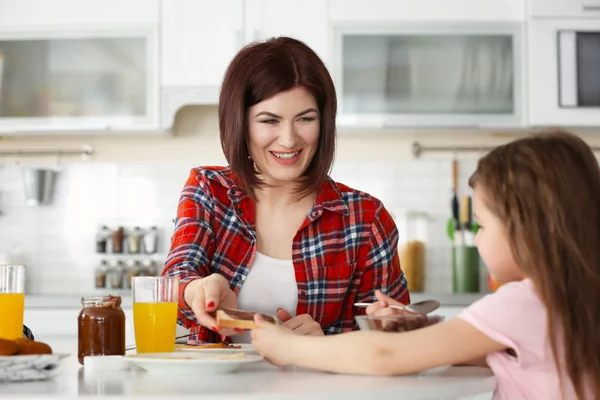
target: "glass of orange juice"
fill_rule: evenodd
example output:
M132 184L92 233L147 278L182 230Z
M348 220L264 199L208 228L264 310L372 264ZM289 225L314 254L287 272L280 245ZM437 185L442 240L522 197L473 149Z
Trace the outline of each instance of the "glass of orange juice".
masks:
M177 324L178 291L179 277L134 277L132 280L134 328L137 353L148 353L171 352L175 351L176 324Z
M21 338L23 335L24 298L25 280L25 266L21 265L0 265L0 338L7 339L14 339Z

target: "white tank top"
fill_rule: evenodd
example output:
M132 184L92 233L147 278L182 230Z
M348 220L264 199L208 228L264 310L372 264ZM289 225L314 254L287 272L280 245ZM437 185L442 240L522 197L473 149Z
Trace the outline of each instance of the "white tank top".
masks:
M238 308L276 316L277 308L282 308L295 317L297 304L297 285L292 260L283 260L270 257L257 252L254 261L238 295ZM236 343L251 343L250 331L237 335L231 336L231 340Z

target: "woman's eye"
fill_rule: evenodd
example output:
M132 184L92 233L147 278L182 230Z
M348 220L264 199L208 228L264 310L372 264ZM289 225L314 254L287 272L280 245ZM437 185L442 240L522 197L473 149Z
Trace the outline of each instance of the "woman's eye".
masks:
M262 123L269 124L273 125L271 124L275 124L279 121L275 119L269 119L267 120L259 121Z

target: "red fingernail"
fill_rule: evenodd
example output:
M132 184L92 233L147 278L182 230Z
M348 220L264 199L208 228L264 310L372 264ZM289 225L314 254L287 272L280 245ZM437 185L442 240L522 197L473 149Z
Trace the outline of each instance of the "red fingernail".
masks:
M220 329L216 326L213 326L212 329L213 331L218 332L219 330Z
M235 328L233 329L237 332L243 332L244 330L245 329Z
M215 306L214 301L213 303L212 301L208 303L207 308L213 308Z

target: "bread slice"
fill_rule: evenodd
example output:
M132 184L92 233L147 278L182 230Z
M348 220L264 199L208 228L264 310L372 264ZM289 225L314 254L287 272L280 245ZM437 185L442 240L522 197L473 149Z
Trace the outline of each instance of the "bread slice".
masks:
M253 312L233 309L219 309L216 314L217 320L217 326L222 327L244 329L249 330L254 329L255 325L254 321L254 317L257 313ZM263 314L260 314L263 318L272 323L277 324L278 322L275 317Z
M222 342L218 343L208 343L186 344L175 344L176 349L192 349L196 350L211 349L241 349L240 345L229 344Z

